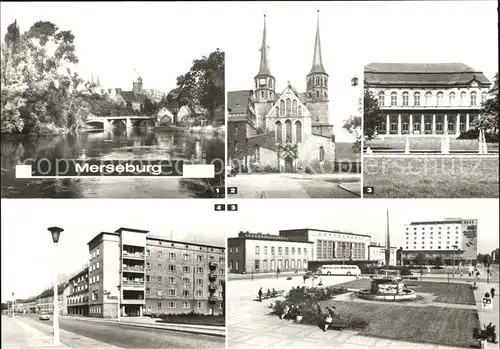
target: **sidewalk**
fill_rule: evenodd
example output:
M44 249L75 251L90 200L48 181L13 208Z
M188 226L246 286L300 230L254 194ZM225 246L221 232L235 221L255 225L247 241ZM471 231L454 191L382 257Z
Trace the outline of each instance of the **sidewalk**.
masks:
M120 349L118 347L67 331L60 329L60 345L56 346L53 343L52 329L49 329L50 333L44 332L30 325L28 320L21 318L13 318L2 315L2 348L14 349L37 348L70 348L101 349Z
M495 325L498 330L499 323L499 302L498 293L499 287L498 283L477 282L478 289L474 293L475 298L477 305L478 314L481 327L483 330L491 321ZM482 298L486 292L490 293L491 286L496 288L495 296L492 301L493 305L493 309L482 309Z
M2 348L6 348L10 349L17 348L69 348L63 344L59 346L54 346L52 336L44 333L30 326L15 318L6 316L2 316Z
M249 273L243 274L229 273L228 276L228 280L243 280L252 279L252 274L250 271ZM275 278L276 280L276 272L260 272L258 273L253 273L253 279L271 278ZM280 278L285 278L288 276L298 276L302 277L305 273L304 271L298 271L300 272L296 273L293 271L287 271L285 272L280 272L279 277Z
M168 323L160 323L156 322L157 319L146 317L138 318L140 317L121 318L119 322L116 318L102 318L82 317L64 316L72 319L82 321L120 324L126 326L132 326L157 329L167 330L190 333L210 335L214 336L225 337L226 333L226 328L221 326L199 325L186 324Z

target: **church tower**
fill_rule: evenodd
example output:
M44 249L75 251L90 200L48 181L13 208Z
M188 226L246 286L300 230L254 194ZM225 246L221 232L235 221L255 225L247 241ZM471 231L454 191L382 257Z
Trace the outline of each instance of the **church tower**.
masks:
M321 127L315 127L315 124L329 124L329 110L328 105L329 101L328 96L328 76L322 62L320 37L319 16L319 9L318 11L317 26L314 49L312 65L311 69L306 78L307 82L307 94L306 105L312 115L312 124L313 128L323 128Z
M266 15L264 15L264 24L262 44L260 49L261 53L260 66L258 74L254 77L255 87L254 101L256 118L256 128L265 128L265 117L274 104L275 98L275 79L270 72L269 63L269 48L267 45L266 20Z

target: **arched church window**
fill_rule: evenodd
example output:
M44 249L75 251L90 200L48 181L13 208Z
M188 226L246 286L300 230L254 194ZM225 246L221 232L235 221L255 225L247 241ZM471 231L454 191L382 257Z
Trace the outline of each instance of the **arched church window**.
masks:
M292 115L293 117L297 117L297 100L294 99L292 103Z
M273 89L271 88L273 88L273 83L272 79L269 79L269 88Z
M291 100L288 98L287 97L286 104L286 116L290 116L291 114Z
M318 75L316 78L316 86L321 86L320 78Z
M285 112L285 104L284 100L280 100L280 107L279 105L280 114L279 114L280 116L284 116Z
M325 160L325 156L324 147L322 146L320 146L319 151L319 160L320 162L324 162Z
M275 108L275 116L278 117L279 117L279 108L277 105Z
M285 138L287 143L291 143L292 141L292 124L290 120L286 120L285 125Z
M299 117L302 116L302 108L299 104L298 109L298 115Z
M302 126L300 121L296 121L295 124L296 142L297 143L301 143L302 141Z
M281 143L282 141L282 125L280 121L277 121L275 124L275 136L276 142Z
M326 87L326 77L323 77L323 87Z
M320 92L318 91L316 91L316 97L319 98L320 96Z

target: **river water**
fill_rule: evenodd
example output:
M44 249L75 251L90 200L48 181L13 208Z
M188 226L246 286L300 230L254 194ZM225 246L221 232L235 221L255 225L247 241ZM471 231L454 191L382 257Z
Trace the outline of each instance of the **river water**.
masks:
M224 185L224 159L225 155L224 136L195 134L171 131L158 131L151 128L133 128L129 129L115 129L107 131L87 131L71 134L46 137L2 136L1 145L1 198L214 198L222 196L215 194L213 188ZM41 159L42 157L50 160L61 159L134 160L186 160L190 162L215 163L215 179L138 178L109 178L45 179L15 179L15 166L28 159Z

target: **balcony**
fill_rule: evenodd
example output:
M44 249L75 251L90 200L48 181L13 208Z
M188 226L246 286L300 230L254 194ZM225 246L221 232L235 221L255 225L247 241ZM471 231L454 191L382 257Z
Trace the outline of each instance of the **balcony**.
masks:
M145 285L145 283L144 279L137 280L123 279L122 282L122 288L125 289L135 289L140 290L144 289Z
M218 287L216 283L210 283L209 286L209 291L212 293L216 291Z
M145 271L144 266L142 265L122 265L122 271L125 272L131 272L144 273Z
M124 250L122 254L123 258L126 259L144 260L145 258L145 254L142 252L136 252L128 251Z
M215 270L217 268L218 264L217 262L212 261L210 262L209 263L209 269L211 270Z
M209 279L212 283L213 282L217 279L218 275L219 274L214 273L210 273L209 275Z
M218 298L214 296L210 296L208 299L209 303L213 304L217 302L218 300Z

